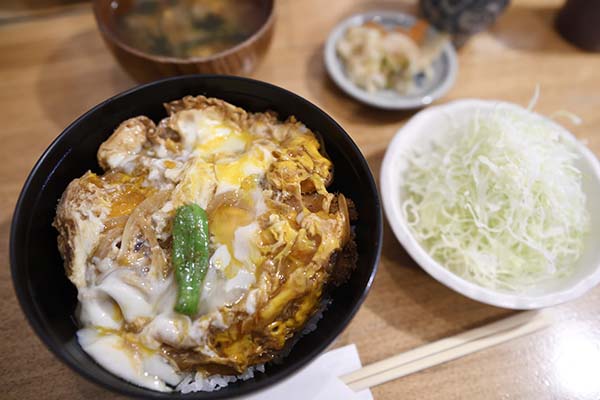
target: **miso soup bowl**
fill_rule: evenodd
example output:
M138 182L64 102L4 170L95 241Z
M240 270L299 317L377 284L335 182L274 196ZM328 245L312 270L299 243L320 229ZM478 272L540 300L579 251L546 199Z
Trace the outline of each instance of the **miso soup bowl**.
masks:
M164 56L150 53L127 44L117 33L116 20L120 14L130 12L133 2L140 0L93 0L93 6L94 14L98 28L107 46L118 62L132 78L142 83L166 77L198 73L211 74L248 75L254 70L266 53L272 40L275 21L275 7L274 0L242 0L251 4L256 8L261 20L260 28L244 41L224 51L209 56L184 58Z

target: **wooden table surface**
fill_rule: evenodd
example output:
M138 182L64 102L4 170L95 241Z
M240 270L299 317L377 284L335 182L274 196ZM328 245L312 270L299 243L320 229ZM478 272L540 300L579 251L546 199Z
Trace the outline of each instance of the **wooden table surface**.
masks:
M28 172L41 153L69 122L97 103L134 85L108 53L95 27L89 4L67 1L64 10L45 0L37 10L34 1L8 1L0 11L0 252L0 399L100 399L117 397L83 379L54 358L30 329L17 303L10 278L8 252L9 227L15 201ZM550 309L558 321L549 329L371 389L375 399L600 399L600 287L576 301ZM571 110L583 118L583 124L571 129L579 138L585 139L596 154L600 154L600 54L583 53L566 43L552 30L552 21L561 0L513 1L511 7L491 30L473 38L459 53L459 74L455 86L441 102L470 97L501 99L526 105L538 83L542 90L537 110L545 114L558 110ZM367 157L374 174L378 175L385 148L396 132L414 112L388 112L371 109L348 98L330 82L323 65L323 44L330 29L342 18L357 11L386 8L413 9L413 1L303 0L279 0L275 40L266 58L253 76L296 92L322 107L347 130ZM471 301L434 281L408 257L386 225L381 265L372 290L357 316L337 341L337 345L356 343L364 365L426 343L489 322L511 312Z

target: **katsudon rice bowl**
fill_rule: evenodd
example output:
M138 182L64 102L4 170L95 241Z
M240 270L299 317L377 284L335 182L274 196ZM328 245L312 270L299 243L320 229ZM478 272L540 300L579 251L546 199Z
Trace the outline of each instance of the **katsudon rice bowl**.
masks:
M297 102L304 107L257 107L254 101L208 90L192 90L182 97L164 97L162 116L154 104L115 117L111 130L98 137L93 160L85 160L76 171L54 166L61 181L50 185L56 197L53 216L48 208L44 218L51 218L63 276L69 279L72 305L66 308L72 325L69 345L86 358L85 364L120 380L119 387L106 385L127 394L174 392L226 396L248 393L281 379L314 358L336 336L358 308L373 277L381 243L381 218L378 199L368 198L350 183L361 179L372 196L377 196L369 170L352 142L336 124L309 103L283 90L248 79L212 77L203 82L189 77L196 85L240 83L276 92L291 104ZM145 90L160 98L150 84L120 96L131 96ZM349 156L361 158L353 168L347 168ZM178 86L183 78L162 81ZM35 315L28 316L40 334ZM343 139L335 143L327 134ZM53 146L65 139L66 130ZM27 312L28 301L21 300ZM335 308L343 314L332 315Z

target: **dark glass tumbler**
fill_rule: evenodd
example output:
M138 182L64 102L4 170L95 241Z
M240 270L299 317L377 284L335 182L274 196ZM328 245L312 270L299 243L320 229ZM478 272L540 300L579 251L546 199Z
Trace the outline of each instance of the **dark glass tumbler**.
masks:
M439 30L451 34L455 45L460 46L465 43L470 36L484 30L494 23L499 16L509 4L510 0L420 0L419 7L422 16Z
M600 0L568 0L558 14L556 20L556 28L563 37L582 49L593 51L600 51Z

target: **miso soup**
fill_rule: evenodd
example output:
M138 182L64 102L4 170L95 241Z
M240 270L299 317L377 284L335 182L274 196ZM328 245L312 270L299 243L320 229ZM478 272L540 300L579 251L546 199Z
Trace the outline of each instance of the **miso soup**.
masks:
M205 57L222 52L239 44L247 39L261 27L268 17L270 11L264 2L251 0L116 0L112 4L115 19L116 31L120 39L128 45L148 53L163 56L182 58Z

